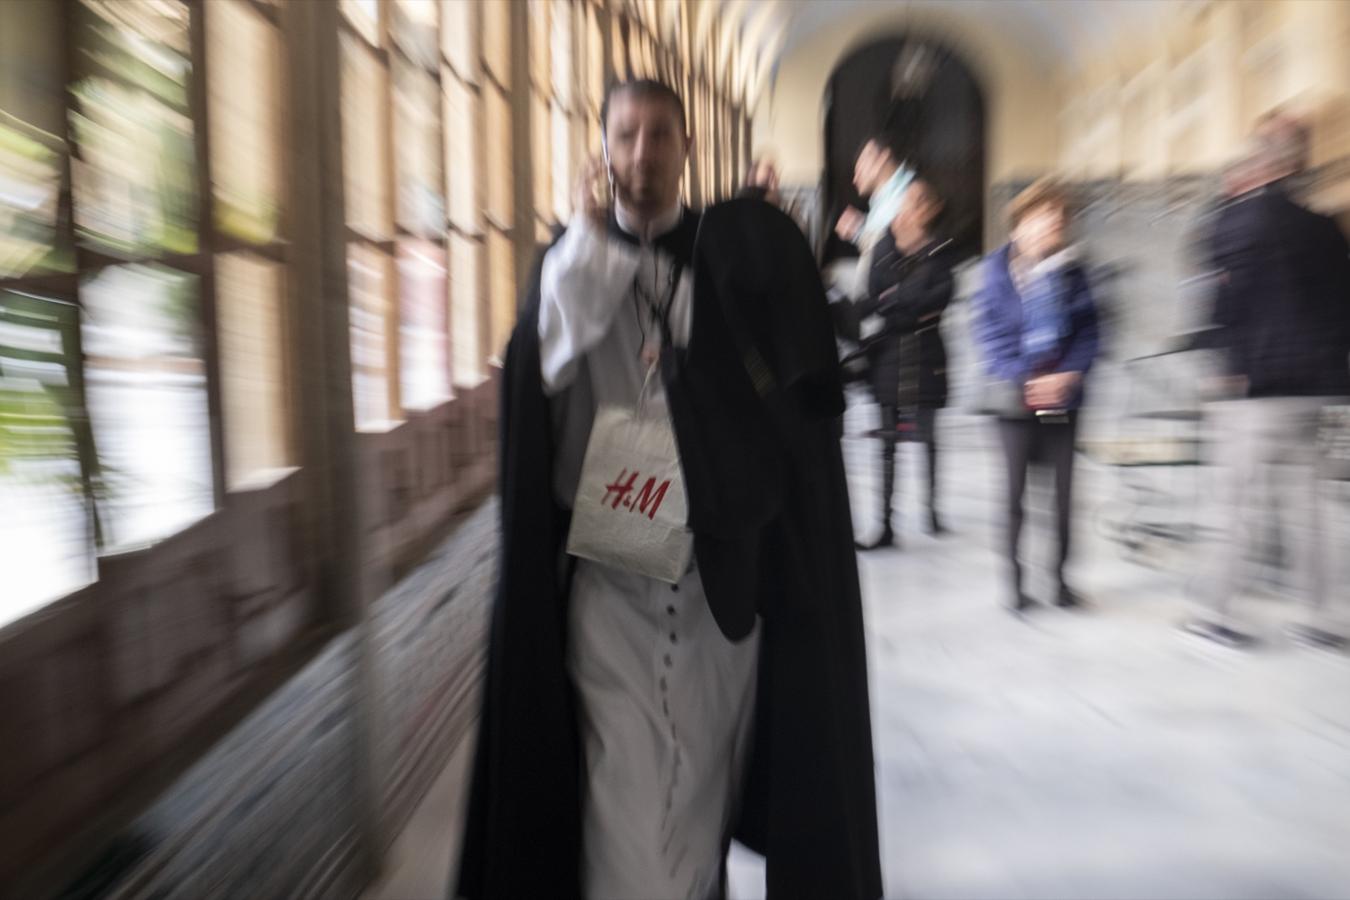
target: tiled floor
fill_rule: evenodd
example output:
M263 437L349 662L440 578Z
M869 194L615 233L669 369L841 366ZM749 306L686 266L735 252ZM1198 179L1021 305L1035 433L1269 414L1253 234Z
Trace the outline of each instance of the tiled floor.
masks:
M953 533L938 540L919 532L915 448L905 447L902 549L861 556L868 634L886 896L922 898L1342 898L1350 896L1350 660L1294 649L1279 636L1278 623L1293 611L1290 602L1256 597L1247 604L1270 640L1259 652L1240 654L1196 646L1173 627L1185 615L1183 584L1204 572L1194 548L1175 548L1161 570L1126 562L1095 526L1106 501L1116 495L1116 471L1084 465L1079 471L1076 584L1094 606L1074 614L1042 607L1020 622L1002 610L996 506L1000 474L987 423L950 414L944 422L944 508ZM369 895L384 900L444 896L464 761L454 760L391 856L391 876ZM845 442L857 523L872 525L874 447L851 438ZM739 850L732 858L733 897L763 896L762 861ZM1033 492L1028 553L1044 559L1047 498ZM869 410L851 412L848 432L863 430Z

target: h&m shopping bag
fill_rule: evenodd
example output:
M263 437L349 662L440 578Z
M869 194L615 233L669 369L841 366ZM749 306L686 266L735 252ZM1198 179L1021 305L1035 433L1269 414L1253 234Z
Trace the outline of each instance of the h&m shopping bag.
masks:
M605 405L596 412L583 465L566 548L569 554L629 572L644 575L673 585L689 570L694 538L687 525L688 503L675 438L667 414L644 416L644 404L641 396L635 409Z

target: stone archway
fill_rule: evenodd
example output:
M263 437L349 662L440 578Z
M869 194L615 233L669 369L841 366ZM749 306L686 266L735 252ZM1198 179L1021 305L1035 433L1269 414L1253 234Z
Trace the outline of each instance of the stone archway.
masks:
M848 204L866 208L852 184L852 172L858 151L869 135L882 130L926 174L947 200L945 231L964 251L971 254L981 252L985 210L986 126L985 92L971 69L942 42L918 35L899 35L870 43L851 52L835 69L826 87L823 204L828 229ZM827 244L825 259L848 252L831 241Z

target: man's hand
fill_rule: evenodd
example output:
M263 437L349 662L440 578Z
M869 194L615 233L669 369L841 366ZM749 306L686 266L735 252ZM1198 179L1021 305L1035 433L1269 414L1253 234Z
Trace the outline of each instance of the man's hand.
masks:
M596 155L586 161L579 174L574 191L573 203L575 215L583 216L592 223L602 228L606 227L609 213L608 192L608 175L603 160Z
M1066 406L1072 393L1081 381L1081 374L1077 372L1063 372L1050 374L1031 379L1026 383L1024 395L1027 406L1033 409L1057 409Z
M904 203L891 225L890 230L897 247L905 254L911 254L921 249L927 242L926 223L923 218L924 212L917 204Z
M866 218L862 212L850 206L841 215L835 229L837 235L845 241L854 242L860 233Z
M774 164L766 159L756 159L752 164L746 180L746 187L761 187L770 192L776 191L779 185L779 174Z

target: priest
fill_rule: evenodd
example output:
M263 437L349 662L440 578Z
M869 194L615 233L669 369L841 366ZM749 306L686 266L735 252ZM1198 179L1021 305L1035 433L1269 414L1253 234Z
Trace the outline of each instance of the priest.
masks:
M455 896L470 898L561 897L711 898L725 895L725 856L733 836L766 856L768 897L874 898L881 895L868 692L859 588L838 436L843 403L832 331L818 273L806 241L789 217L760 200L738 200L698 213L681 206L679 185L691 145L682 100L665 84L641 79L611 86L601 111L605 154L583 173L572 221L542 257L509 346L502 383L501 560L470 800ZM681 575L667 581L565 552L597 410L636 407L641 396L644 413L670 422L684 482L693 552Z

